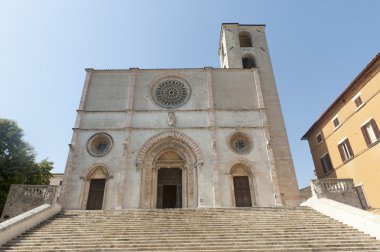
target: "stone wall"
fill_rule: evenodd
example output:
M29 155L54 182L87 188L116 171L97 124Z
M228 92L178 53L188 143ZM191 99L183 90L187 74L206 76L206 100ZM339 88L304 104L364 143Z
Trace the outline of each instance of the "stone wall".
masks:
M8 194L4 209L1 217L0 222L7 220L44 204L49 204L51 205L56 202L58 194L58 186L44 185L28 185L12 184Z

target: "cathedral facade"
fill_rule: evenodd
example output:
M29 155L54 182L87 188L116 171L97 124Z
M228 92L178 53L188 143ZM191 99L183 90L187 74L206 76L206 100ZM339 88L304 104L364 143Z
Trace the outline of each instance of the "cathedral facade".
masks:
M60 198L64 209L181 208L275 206L299 204L298 188L266 41L264 25L240 25L232 22L221 26L219 51L221 68L171 69L148 69L102 70L86 69L87 73L71 142Z

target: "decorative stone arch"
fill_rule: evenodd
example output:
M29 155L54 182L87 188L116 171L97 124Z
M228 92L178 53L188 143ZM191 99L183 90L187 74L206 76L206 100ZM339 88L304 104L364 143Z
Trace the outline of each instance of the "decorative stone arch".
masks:
M140 204L140 208L155 208L157 201L157 176L159 168L180 168L182 171L182 207L187 208L196 207L198 202L197 183L197 169L203 165L203 158L200 150L197 144L190 138L183 134L178 132L171 131L159 134L149 139L139 151L136 164L141 173ZM165 153L169 153L170 152L176 154L178 158L173 159L167 158L163 158Z
M86 209L88 199L89 195L90 184L92 179L105 179L105 184L103 200L103 209L106 208L108 186L108 183L109 179L113 177L112 176L107 166L101 163L99 163L92 166L86 170L81 178L84 180L84 184L81 201L81 209Z
M257 182L256 184L257 175L251 163L245 160L238 160L240 161L236 161L230 165L229 176L229 180L231 196L232 201L231 204L236 207L235 191L233 179L233 177L238 176L247 176L248 178L250 194L252 205L253 206L257 205L256 196L257 188L256 190Z

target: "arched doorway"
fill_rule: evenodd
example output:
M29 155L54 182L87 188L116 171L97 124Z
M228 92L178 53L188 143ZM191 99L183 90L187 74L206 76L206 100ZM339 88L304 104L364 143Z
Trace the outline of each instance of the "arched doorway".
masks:
M182 170L185 164L185 160L179 154L172 150L168 150L161 155L159 157L155 162L155 166L156 166L158 170L157 177L157 189L156 208L182 208L182 199L185 198L182 194L184 190L182 189L183 184L182 177Z
M100 210L104 208L106 196L107 186L107 182L109 178L109 172L105 167L101 166L97 166L89 170L85 179L85 190L83 199L82 204L82 209L91 210Z
M140 208L179 208L196 207L198 203L197 178L197 169L204 164L198 146L188 137L178 132L167 132L150 138L140 151L137 160L137 165L141 172Z
M255 205L255 198L254 189L252 181L253 179L251 171L249 167L243 164L235 164L231 169L230 174L232 178L232 185L234 202L236 207L250 207Z

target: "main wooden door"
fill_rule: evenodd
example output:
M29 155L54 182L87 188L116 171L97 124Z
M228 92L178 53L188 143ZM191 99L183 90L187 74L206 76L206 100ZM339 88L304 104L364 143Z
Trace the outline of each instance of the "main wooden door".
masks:
M157 201L156 208L182 208L182 170L178 168L162 168L158 170L157 193Z
M98 210L102 209L103 199L104 195L105 183L106 179L92 179L90 183L87 205L86 209L89 210Z
M252 206L250 190L248 176L234 176L233 178L234 190L236 207L250 207Z

